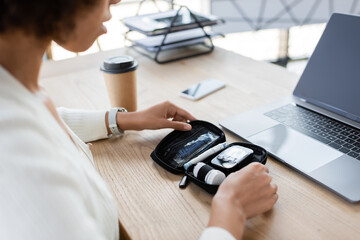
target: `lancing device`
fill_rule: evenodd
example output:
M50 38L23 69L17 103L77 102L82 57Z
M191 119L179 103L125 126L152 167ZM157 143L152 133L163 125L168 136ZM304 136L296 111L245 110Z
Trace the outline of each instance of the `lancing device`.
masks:
M191 166L197 163L202 161L213 154L225 148L226 147L226 143L221 143L209 149L198 156L194 158L185 164L183 166L186 171L190 166Z

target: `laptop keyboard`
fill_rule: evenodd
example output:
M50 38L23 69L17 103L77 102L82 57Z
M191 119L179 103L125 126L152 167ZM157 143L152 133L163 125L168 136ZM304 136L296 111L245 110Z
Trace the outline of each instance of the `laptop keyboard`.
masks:
M357 129L345 124L299 106L295 106L290 104L265 113L265 115L291 128L311 137L332 147L350 156L360 160L360 130Z

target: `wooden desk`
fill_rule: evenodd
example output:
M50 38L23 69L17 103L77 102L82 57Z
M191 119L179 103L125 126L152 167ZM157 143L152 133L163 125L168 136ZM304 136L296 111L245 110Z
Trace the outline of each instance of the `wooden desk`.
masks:
M277 66L255 61L218 48L213 54L164 65L160 65L127 49L122 49L94 54L60 62L46 62L41 73L42 83L58 106L91 109L109 109L109 103L99 67L103 59L110 56L125 54L134 56L139 62L140 66L137 73L139 108L143 109L161 101L168 100L187 109L199 119L203 119L216 124L222 119L290 94L296 83L298 77ZM95 142L93 148L94 157L99 171L114 192L118 204L120 221L122 226L122 234L132 239L197 239L206 225L209 217L212 196L191 183L185 190L177 188L181 176L169 173L156 164L149 155L159 142L170 130L159 130L155 131L128 131L122 139L112 139ZM272 211L247 221L244 239L357 239L360 234L360 205L348 203L316 184L272 159L269 159L267 165L274 180L279 186L279 200ZM181 98L179 92L189 86L210 77L226 81L227 87L197 102ZM239 139L226 132L227 142L239 141Z

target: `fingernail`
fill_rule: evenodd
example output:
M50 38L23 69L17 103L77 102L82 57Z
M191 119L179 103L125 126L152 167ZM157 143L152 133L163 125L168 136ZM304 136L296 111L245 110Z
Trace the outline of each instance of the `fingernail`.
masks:
M184 130L188 130L186 131L191 130L192 126L191 128L191 125L187 124L184 126Z

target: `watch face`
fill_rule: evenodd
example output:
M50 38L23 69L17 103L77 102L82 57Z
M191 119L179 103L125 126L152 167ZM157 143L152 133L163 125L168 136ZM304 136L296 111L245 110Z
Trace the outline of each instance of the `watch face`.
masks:
M121 107L121 109L120 107L118 111L123 112L127 112L127 110L123 107Z

